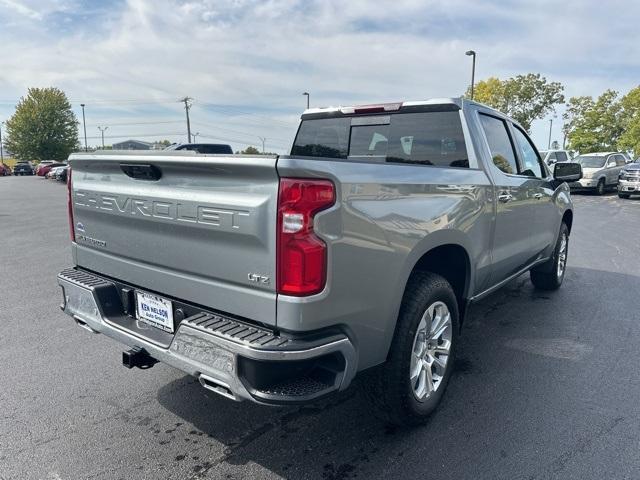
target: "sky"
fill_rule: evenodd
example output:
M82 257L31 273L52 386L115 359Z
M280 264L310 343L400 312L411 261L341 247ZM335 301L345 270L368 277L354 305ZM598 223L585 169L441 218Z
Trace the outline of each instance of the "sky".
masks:
M329 106L461 96L470 83L471 59L464 54L470 48L477 52L476 80L494 76L501 78L534 72L565 85L565 96L598 95L610 87L623 93L640 84L640 45L637 21L640 16L640 2L612 0L603 1L381 0L198 0L0 0L0 122L7 119L29 87L58 87L65 91L82 122L80 104L84 102L89 146L101 144L99 126L105 128L105 145L126 139L187 141L184 105L178 99L192 97L191 122L197 141L229 143L237 150L252 145L273 152L286 153L295 134L300 115L306 105L305 91L310 93L311 106ZM547 147L550 116L533 124L532 137L540 149ZM561 108L553 123L552 140L562 141Z

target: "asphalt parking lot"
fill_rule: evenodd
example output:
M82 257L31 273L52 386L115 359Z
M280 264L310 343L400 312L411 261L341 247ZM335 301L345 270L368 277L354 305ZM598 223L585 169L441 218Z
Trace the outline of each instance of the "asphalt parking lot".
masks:
M121 365L121 346L107 338L81 330L58 309L60 294L55 278L58 271L70 265L65 185L35 177L0 177L0 406L0 479L103 479L274 478L345 479L349 478L492 479L561 479L640 478L640 309L638 305L640 286L640 200L619 200L614 193L601 197L585 194L573 196L576 207L566 280L562 290L553 293L534 291L527 274L472 308L464 328L457 368L442 405L427 426L408 430L397 429L376 420L357 383L348 391L314 405L288 408L270 408L247 404L237 404L204 390L195 380L161 363L148 371L124 369Z

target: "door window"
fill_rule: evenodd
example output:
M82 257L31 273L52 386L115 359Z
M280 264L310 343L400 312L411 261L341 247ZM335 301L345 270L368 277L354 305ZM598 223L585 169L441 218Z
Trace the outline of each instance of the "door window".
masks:
M532 143L523 131L518 127L514 126L515 137L518 150L519 151L523 166L522 174L539 178L543 178L546 176L537 153Z
M510 137L506 127L506 123L502 120L485 114L480 114L480 119L489 147L493 162L502 172L509 174L517 174L518 172L516 159Z
M626 161L623 155L616 155L616 166L624 166L626 165Z

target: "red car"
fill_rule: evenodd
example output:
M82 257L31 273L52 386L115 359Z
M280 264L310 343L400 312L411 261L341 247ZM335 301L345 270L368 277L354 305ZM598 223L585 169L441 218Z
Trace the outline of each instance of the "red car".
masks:
M54 167L60 166L64 166L66 164L62 163L44 161L39 164L36 168L36 175L46 177L50 170Z
M8 176L12 174L12 172L8 165L4 164L5 163L0 163L0 176Z

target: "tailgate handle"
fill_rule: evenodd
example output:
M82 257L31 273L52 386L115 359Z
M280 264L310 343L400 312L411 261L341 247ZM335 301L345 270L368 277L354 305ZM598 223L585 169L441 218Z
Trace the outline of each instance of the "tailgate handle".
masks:
M125 174L130 177L135 179L144 180L155 181L160 179L162 175L161 170L157 167L153 165L147 164L120 164L120 167Z

